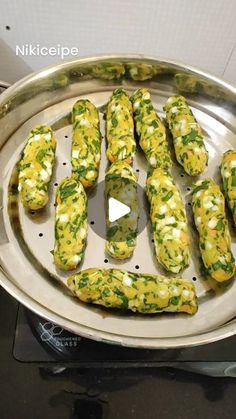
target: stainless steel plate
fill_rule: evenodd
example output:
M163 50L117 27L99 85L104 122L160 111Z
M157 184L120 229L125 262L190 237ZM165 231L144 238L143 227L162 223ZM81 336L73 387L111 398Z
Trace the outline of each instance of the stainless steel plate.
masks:
M236 332L235 313L236 283L221 288L201 275L201 262L198 247L198 237L192 223L192 214L189 204L193 179L184 174L180 166L175 162L173 174L185 200L188 214L191 239L191 263L181 276L195 282L199 301L199 312L194 316L172 315L141 316L132 314L124 315L106 311L100 308L83 304L71 296L66 287L66 275L55 268L50 251L53 247L54 235L54 212L55 184L71 173L70 150L72 128L68 117L74 102L80 98L89 98L100 109L101 129L104 135L103 110L112 90L121 85L131 93L142 85L150 89L155 107L160 115L164 117L162 108L168 96L174 93L183 93L187 98L204 132L206 144L210 158L208 171L202 177L211 176L220 184L219 163L223 152L235 145L236 122L235 117L236 90L222 81L185 66L150 58L121 56L123 57L101 57L72 61L27 77L0 96L0 167L1 201L0 224L0 257L1 263L0 282L13 296L38 314L78 334L95 339L129 346L161 348L196 345L223 338ZM16 188L17 180L16 164L19 159L29 132L38 123L52 125L58 142L57 161L51 186L50 201L45 211L28 214L19 201ZM88 244L84 260L78 269L119 266L124 269L140 272L163 273L154 257L150 225L138 237L138 243L132 258L124 262L116 262L104 253L104 241L89 227ZM138 169L138 181L141 186L145 185L147 165L143 156L139 151L134 162L134 169ZM99 181L103 180L107 164L104 138L103 143ZM234 253L236 248L236 234L232 226L232 218L228 215ZM89 199L89 221L97 222L91 205L93 201ZM115 70L117 65L123 74L117 80ZM140 69L151 78L144 81ZM139 67L141 63L151 67Z

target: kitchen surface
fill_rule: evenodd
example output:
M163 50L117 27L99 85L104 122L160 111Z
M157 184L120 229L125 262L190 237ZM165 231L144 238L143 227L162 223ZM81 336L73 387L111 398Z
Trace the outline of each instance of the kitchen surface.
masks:
M0 294L0 316L1 320L0 333L0 384L1 392L0 403L1 419L27 417L34 419L49 418L77 418L81 419L124 418L156 418L159 411L164 418L198 418L201 414L208 418L234 418L236 382L234 378L227 377L223 378L211 377L184 371L170 367L145 367L116 368L114 364L112 368L86 368L70 365L58 360L58 353L55 357L55 362L21 362L16 360L13 355L18 305L2 288ZM44 354L44 358L53 359L51 351L49 356ZM26 356L32 357L30 346ZM226 357L222 357L221 361L226 361Z

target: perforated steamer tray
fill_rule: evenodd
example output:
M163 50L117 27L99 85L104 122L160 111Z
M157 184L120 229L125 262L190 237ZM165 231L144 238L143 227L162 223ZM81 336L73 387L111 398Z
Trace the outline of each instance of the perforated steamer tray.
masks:
M220 184L219 165L223 152L234 146L235 140L236 123L234 115L235 105L235 89L227 84L198 71L168 62L140 57L129 57L100 57L74 61L56 67L52 67L19 82L0 97L0 115L1 147L0 151L1 215L0 249L1 265L0 280L2 285L16 298L38 314L80 335L95 339L129 346L155 348L163 348L195 345L210 342L234 334L236 330L234 318L236 311L236 281L226 287L218 286L201 275L201 263L198 245L198 237L193 225L190 203L191 199L191 184L197 178L191 178L184 174L182 168L174 161L172 173L185 201L189 222L189 232L191 240L191 259L189 268L184 271L181 276L195 283L199 302L199 311L195 316L165 314L153 315L124 314L81 303L75 298L71 296L66 286L66 280L69 274L56 269L50 252L53 248L54 240L54 217L55 185L71 173L70 154L72 131L69 114L75 101L81 98L87 98L95 104L100 112L101 131L104 137L104 124L103 115L104 107L113 89L121 85L131 94L137 88L145 86L150 89L152 100L159 115L164 118L163 106L167 98L174 93L184 93L203 130L206 144L209 154L209 169L202 177L211 176ZM27 213L19 201L16 187L17 181L16 164L24 147L28 133L37 124L51 125L57 139L57 159L50 190L50 199L46 209L37 213ZM138 236L136 249L132 258L123 262L116 261L106 255L104 249L105 242L89 225L88 242L84 259L78 270L94 267L117 267L136 272L170 275L161 269L155 258L150 224ZM107 80L103 78L96 78L92 75L94 66L104 61L126 66L126 73L119 79ZM133 81L127 73L126 64L131 61L137 65L145 63L158 70L152 78L146 81ZM132 166L137 170L138 183L144 188L146 179L147 162L139 149ZM105 153L105 139L103 137L99 182L103 180L107 164ZM97 222L92 199L89 198L89 222ZM230 213L228 216L234 254L236 247L236 234L233 228ZM178 79L182 74L181 86ZM96 188L90 195L96 194Z

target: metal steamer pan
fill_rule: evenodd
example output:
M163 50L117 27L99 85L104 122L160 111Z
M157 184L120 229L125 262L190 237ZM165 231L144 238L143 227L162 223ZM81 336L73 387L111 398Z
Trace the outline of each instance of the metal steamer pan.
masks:
M0 95L0 283L9 293L35 313L79 335L101 341L142 348L169 348L199 345L225 338L236 333L236 282L222 287L202 277L197 234L193 226L190 203L192 178L184 174L180 166L175 161L172 173L186 202L191 240L191 264L183 273L183 277L195 282L199 301L199 312L194 316L164 314L146 316L119 313L81 303L71 295L65 285L68 274L56 271L50 251L53 247L54 235L54 214L55 184L70 173L70 148L72 129L70 122L70 111L75 101L80 98L88 98L98 107L101 119L101 130L104 136L104 107L113 89L122 85L129 93L142 86L149 87L156 110L163 117L163 104L171 94L184 94L203 129L207 148L209 152L209 169L202 177L211 176L220 184L219 165L222 153L236 144L236 120L235 115L236 89L223 81L191 67L168 61L139 55L116 56L112 55L79 59L51 67L26 77ZM20 157L29 131L39 123L51 125L58 141L56 165L50 193L50 201L46 209L37 213L26 213L18 199L16 164ZM114 266L133 271L139 266L139 272L163 273L155 260L149 224L139 235L137 247L132 258L124 262L113 261L104 254L104 241L89 227L88 242L84 260L79 269L91 267L110 267ZM134 162L134 170L139 169L139 184L144 187L147 168L146 160L139 149ZM99 182L103 180L107 162L105 155L105 138L103 140ZM236 234L233 229L231 217L228 213L233 252L236 248ZM92 196L96 195L96 187L89 197L89 222L96 214L91 207Z

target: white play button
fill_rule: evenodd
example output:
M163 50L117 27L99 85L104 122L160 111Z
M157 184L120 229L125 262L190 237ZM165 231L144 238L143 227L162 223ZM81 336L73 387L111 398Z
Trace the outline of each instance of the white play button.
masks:
M124 204L120 201L114 198L110 197L108 201L108 217L110 222L113 222L123 217L131 212L131 211L130 207Z

